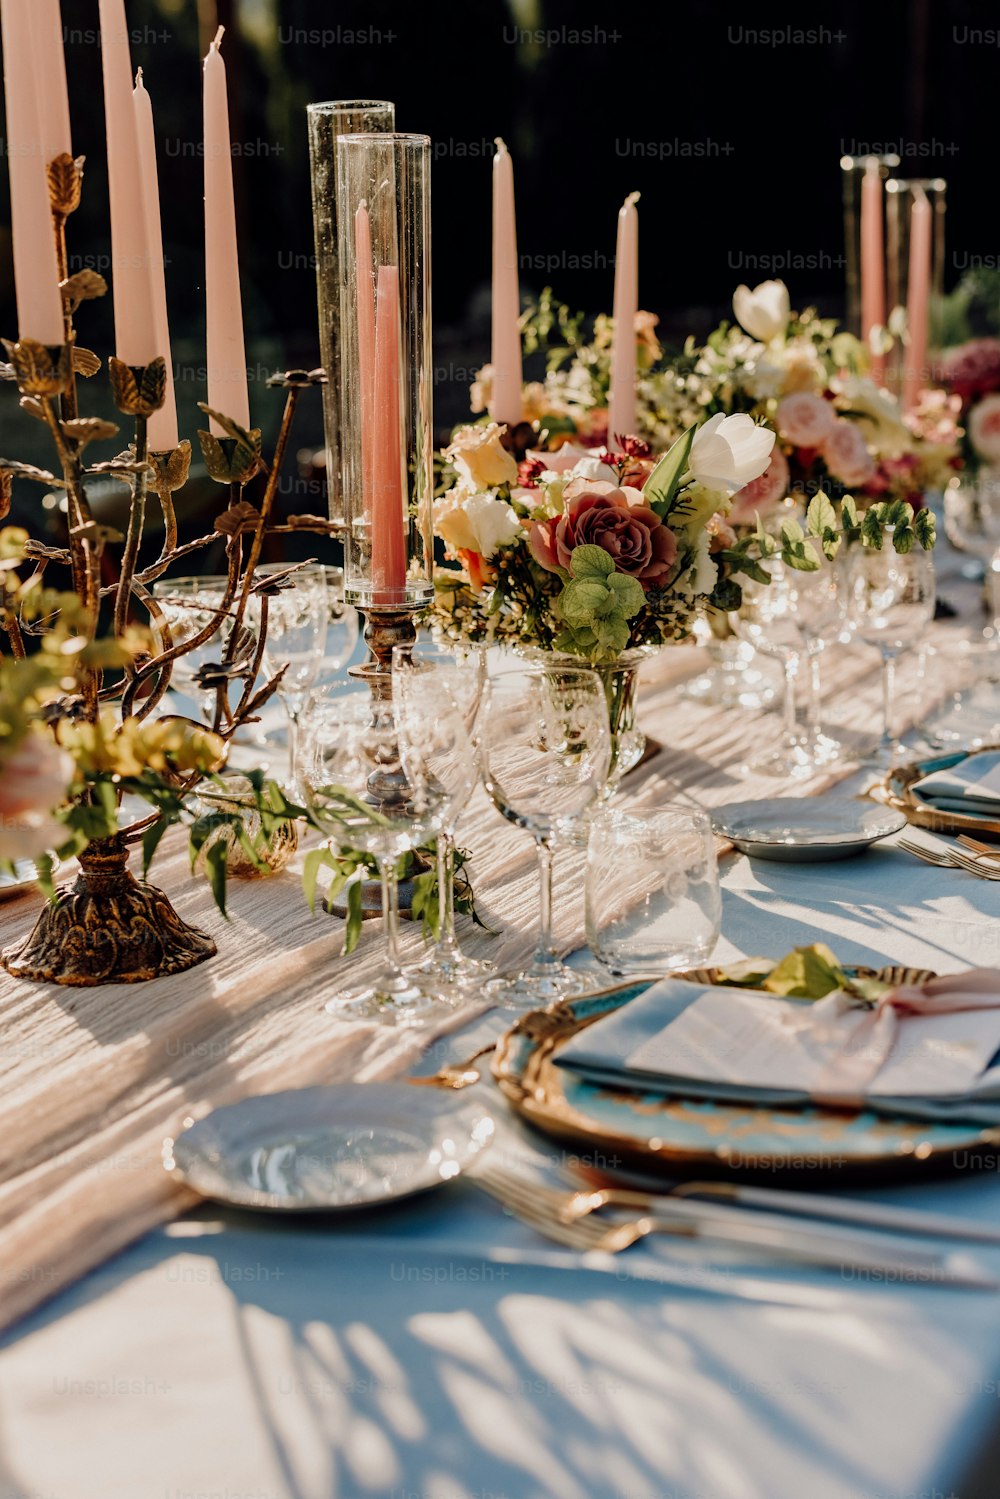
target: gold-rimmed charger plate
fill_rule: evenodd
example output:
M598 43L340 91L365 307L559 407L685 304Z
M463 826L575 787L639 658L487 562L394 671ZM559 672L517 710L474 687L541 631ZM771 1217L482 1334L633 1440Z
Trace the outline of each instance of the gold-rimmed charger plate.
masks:
M522 1016L500 1040L491 1070L503 1094L524 1121L572 1146L583 1162L601 1170L623 1165L674 1175L689 1174L751 1178L810 1178L819 1173L843 1175L907 1171L915 1166L993 1165L1000 1147L1000 1133L975 1124L933 1123L891 1118L870 1111L843 1112L817 1108L788 1109L728 1104L619 1089L592 1082L554 1064L556 1056L571 1037L644 992L653 981L645 980L572 998ZM934 975L925 970L888 967L853 970L860 976L875 977L892 984L921 982ZM718 969L702 969L676 976L693 982L716 983L723 977Z
M981 814L970 814L936 809L915 794L913 788L916 782L935 771L949 769L973 754L1000 751L1000 745L992 744L942 754L896 767L887 772L879 789L879 799L885 804L902 812L910 823L937 832L956 834L963 832L1000 841L1000 818L991 818Z

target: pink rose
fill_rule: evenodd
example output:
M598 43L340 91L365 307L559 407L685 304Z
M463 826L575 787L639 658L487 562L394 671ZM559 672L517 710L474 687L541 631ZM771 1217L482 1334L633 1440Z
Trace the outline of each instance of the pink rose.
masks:
M831 405L821 397L803 390L786 396L779 403L776 414L776 425L781 436L797 447L817 448L822 446L836 421L836 415Z
M739 490L733 497L728 519L733 526L753 525L756 514L764 516L784 499L788 492L789 480L789 466L781 448L774 446L768 468L756 479Z
M73 774L73 764L69 756L57 746L49 734L42 731L31 731L7 758L0 773L0 859L34 858L66 841L66 829L52 819L51 812L66 800L68 786Z
M530 529L529 547L535 560L546 570L568 569L574 547L587 544L599 546L611 556L619 572L634 576L645 589L665 580L677 557L677 539L657 514L644 504L641 491L617 487L611 483L575 478L568 483L564 492L564 513L557 518L533 524Z
M834 422L831 432L822 446L822 456L831 474L843 483L850 486L864 485L875 474L876 464L866 445L860 429L849 420L839 418Z
M1000 462L1000 394L993 393L985 396L972 408L968 420L969 437L975 451L979 457L992 464Z

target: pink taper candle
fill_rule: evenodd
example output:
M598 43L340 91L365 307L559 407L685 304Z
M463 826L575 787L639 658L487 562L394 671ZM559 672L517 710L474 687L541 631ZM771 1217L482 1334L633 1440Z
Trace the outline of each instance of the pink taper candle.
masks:
M372 532L372 586L376 601L393 602L393 596L404 591L406 580L406 543L404 527L404 490L401 412L400 297L398 266L380 266L378 274L376 313L373 473L371 524Z
M38 100L45 106L40 109L40 125L43 160L46 164L60 155L72 155L71 132L60 0L31 0L32 27Z
M226 71L219 47L225 30L221 26L204 62L205 237L206 273L208 405L248 429L250 424L249 399L234 198ZM222 429L213 421L212 431L222 436Z
M150 269L158 350L166 362L168 372L164 405L149 418L148 435L150 449L155 452L171 451L179 444L165 280L165 260L163 248L155 136L151 100L143 82L142 68L138 70L133 100L135 109L140 167L148 245L150 250Z
M611 449L620 448L620 439L636 432L636 348L635 321L638 310L638 218L636 206L640 193L632 192L626 199L618 216L613 315L613 337L609 400L608 445Z
M909 342L905 352L904 409L910 411L915 408L924 387L927 361L933 213L930 203L922 189L918 188L911 208L907 302L907 315Z
M165 352L159 347L153 301L149 251L139 161L128 32L123 0L99 0L107 143L112 250L111 261L117 357L129 366L143 366Z
M357 308L358 364L361 387L360 404L362 467L362 499L365 515L371 517L375 387L376 318L370 219L366 202L362 202L355 212L355 260Z
M883 354L871 351L872 329L884 327L885 315L883 214L883 184L878 160L872 156L867 162L861 189L861 292L862 318L861 335L871 355L871 377L877 384L883 385L885 377L885 359Z
M493 170L492 350L492 395L490 410L494 420L514 427L522 420L522 355L519 323L520 300L512 159L502 139L497 138Z
M13 254L20 338L31 338L51 347L64 343L63 314L39 116L39 98L35 84L30 12L22 0L2 0L2 35L7 131L7 154L10 183Z

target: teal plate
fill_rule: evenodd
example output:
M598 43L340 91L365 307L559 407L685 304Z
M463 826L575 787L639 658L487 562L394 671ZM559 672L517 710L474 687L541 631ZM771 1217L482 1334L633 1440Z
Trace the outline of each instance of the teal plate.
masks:
M525 1121L573 1146L582 1164L600 1171L622 1163L675 1175L693 1173L740 1178L903 1171L918 1166L971 1167L996 1165L1000 1132L973 1125L927 1123L862 1112L732 1105L629 1091L587 1081L553 1064L556 1053L579 1031L643 993L651 981L640 981L612 990L573 998L521 1017L499 1043L492 1071L503 1094ZM928 978L924 970L882 969L876 975L894 984ZM678 976L708 983L715 977L709 969Z

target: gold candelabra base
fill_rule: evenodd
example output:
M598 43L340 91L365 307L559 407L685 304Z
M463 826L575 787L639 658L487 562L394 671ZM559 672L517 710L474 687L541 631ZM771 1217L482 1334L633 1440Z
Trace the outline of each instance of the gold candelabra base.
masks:
M128 849L122 839L91 844L80 856L80 872L73 885L60 888L54 901L44 907L31 934L22 943L9 947L0 956L0 963L13 977L74 987L89 987L107 983L133 983L184 971L215 955L218 949L210 937L182 921L161 889L133 877L127 867Z

